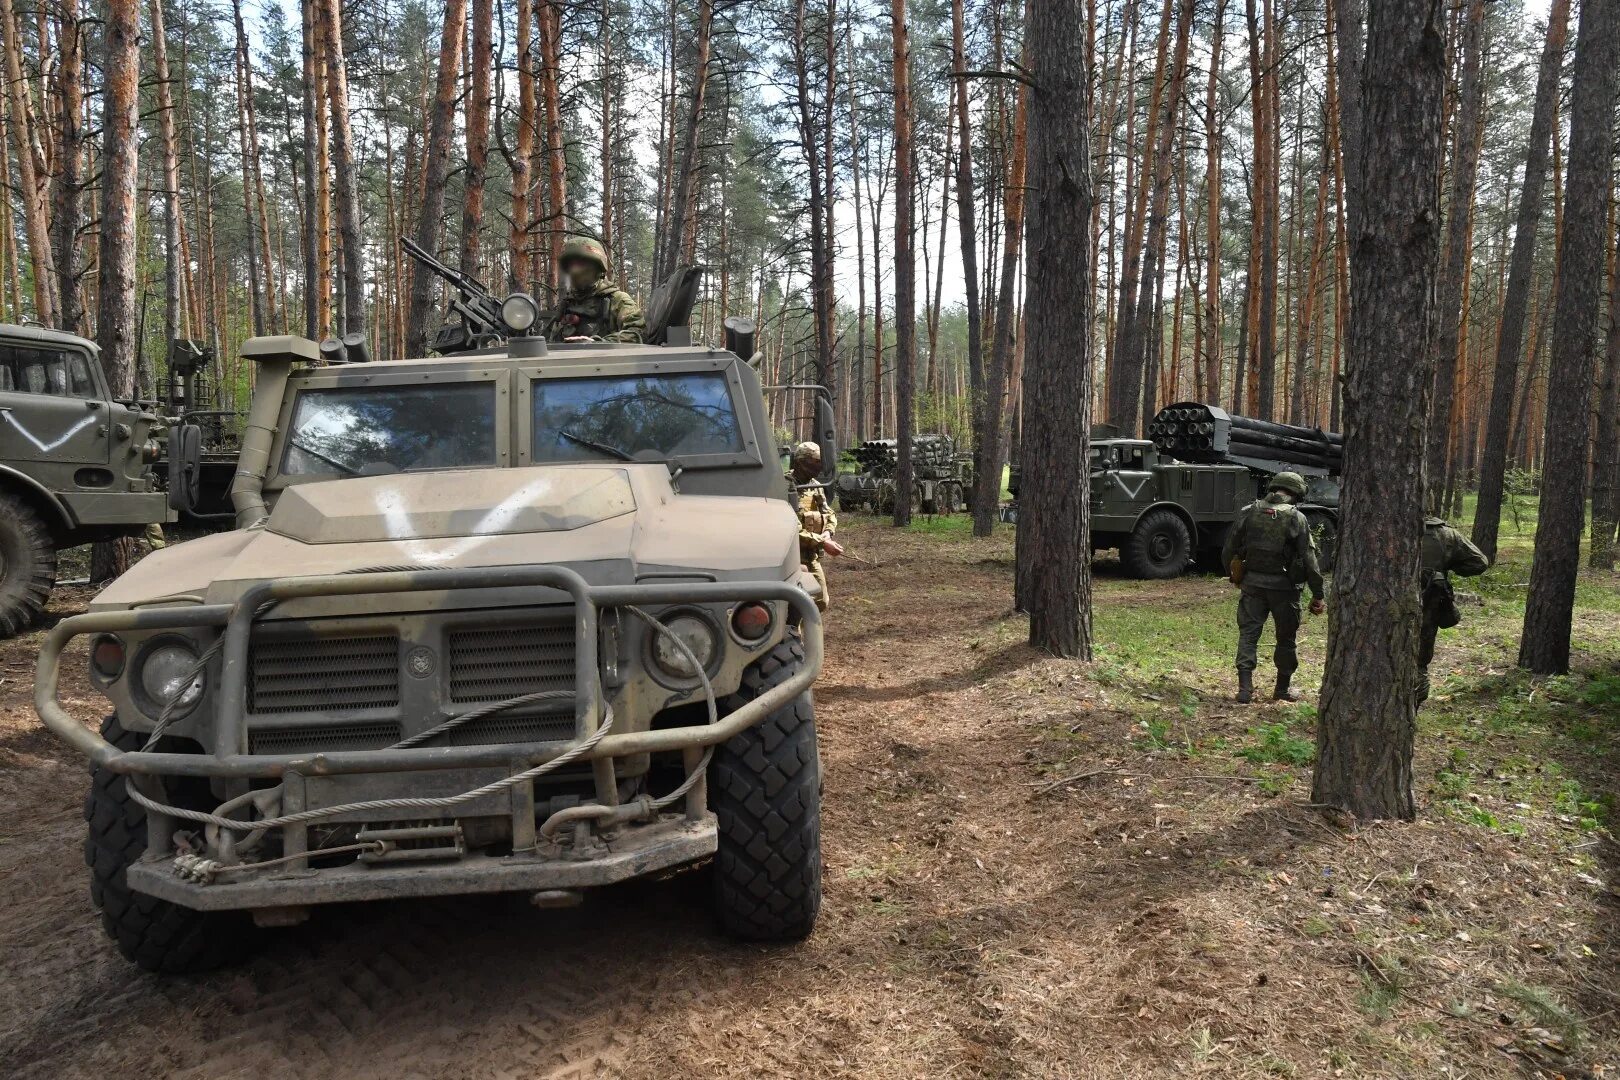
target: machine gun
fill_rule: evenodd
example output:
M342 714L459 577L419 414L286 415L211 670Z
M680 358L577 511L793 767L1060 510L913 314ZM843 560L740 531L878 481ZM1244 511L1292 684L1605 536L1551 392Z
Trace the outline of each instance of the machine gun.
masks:
M424 268L442 278L459 294L449 301L449 310L460 316L460 323L447 322L440 328L432 349L442 355L471 352L490 347L510 337L526 335L540 320L540 311L534 300L525 294L515 293L503 300L497 299L482 282L447 265L409 238L401 238L403 249Z

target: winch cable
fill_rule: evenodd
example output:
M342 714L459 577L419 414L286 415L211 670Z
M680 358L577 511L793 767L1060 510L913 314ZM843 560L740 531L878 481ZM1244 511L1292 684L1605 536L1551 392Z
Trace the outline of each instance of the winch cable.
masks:
M374 800L317 808L279 817L243 821L219 814L242 803L241 797L228 801L211 813L172 806L148 797L138 789L133 775L125 779L130 798L149 811L217 828L249 833L252 840L269 830L343 814L381 810L449 809L533 780L575 760L595 747L611 729L615 718L611 705L606 705L603 724L593 734L551 760L530 769L455 796ZM528 704L574 696L567 691L547 691L517 696L472 710L396 744L389 749L411 747L477 719ZM625 608L671 642L699 675L711 725L718 723L718 706L712 682L685 640L640 607L629 605ZM681 785L658 799L643 799L648 817L684 797L705 773L714 753L711 745ZM553 815L544 825L552 827L562 814L574 817L600 817L614 813L616 808L598 804L570 808ZM147 744L153 745L160 730L167 725L179 694L167 703ZM191 677L203 669L221 645L222 637L200 655ZM272 865L268 862L233 865L237 869ZM182 680L182 689L191 681Z

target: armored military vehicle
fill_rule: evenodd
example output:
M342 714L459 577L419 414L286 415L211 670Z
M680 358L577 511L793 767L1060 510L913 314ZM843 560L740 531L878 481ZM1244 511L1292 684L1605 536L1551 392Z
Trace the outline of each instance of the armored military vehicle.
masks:
M1324 570L1331 568L1337 538L1339 473L1342 461L1342 437L1334 433L1235 416L1215 406L1181 402L1162 408L1148 428L1149 439L1120 438L1116 429L1097 425L1090 444L1091 546L1094 551L1118 549L1123 568L1134 578L1176 578L1195 562L1218 572L1220 551L1237 512L1262 494L1267 480L1278 472L1290 469L1305 476L1309 493L1301 508L1313 528Z
M820 770L811 687L822 665L822 629L799 558L796 517L777 461L747 325L730 325L725 347L691 345L679 289L655 296L649 333L662 344L548 344L534 335L538 306L521 294L499 303L500 330L444 339L449 355L389 362L324 363L313 341L256 337L242 351L258 372L233 493L238 528L157 551L49 635L39 658L35 706L48 727L90 758L95 776L86 811L93 900L119 949L139 966L164 972L208 968L243 954L259 926L295 923L320 903L521 890L542 907L578 903L587 889L712 859L713 902L722 929L755 940L796 940L812 930L821 901ZM90 679L113 707L98 733L61 700L63 648L88 636ZM834 462L831 400L819 396L815 416L826 462Z
M58 550L142 532L149 524L175 521L154 465L161 455L162 418L145 408L113 399L101 368L96 343L74 335L34 327L0 324L0 638L28 628L48 601L55 584Z
M930 433L913 436L913 505L925 514L953 514L968 509L973 483L972 454L958 451L956 441L950 435ZM849 453L861 467L860 471L839 474L835 489L840 510L865 510L875 514L893 511L895 493L894 475L898 460L897 440L873 438L851 448Z

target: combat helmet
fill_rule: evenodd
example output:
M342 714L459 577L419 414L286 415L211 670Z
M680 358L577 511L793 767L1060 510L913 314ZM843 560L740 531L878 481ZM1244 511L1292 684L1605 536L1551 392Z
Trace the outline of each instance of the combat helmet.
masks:
M813 458L818 469L821 463L821 450L820 445L812 441L804 441L795 446L790 459L793 466L797 467Z
M1289 492L1297 498L1305 498L1307 491L1306 481L1297 473L1290 471L1278 472L1273 476L1267 486L1267 490L1281 490Z
M573 261L584 261L592 263L596 266L603 277L609 276L609 263L605 249L599 241L584 237L572 237L564 244L557 258L558 266L564 266Z

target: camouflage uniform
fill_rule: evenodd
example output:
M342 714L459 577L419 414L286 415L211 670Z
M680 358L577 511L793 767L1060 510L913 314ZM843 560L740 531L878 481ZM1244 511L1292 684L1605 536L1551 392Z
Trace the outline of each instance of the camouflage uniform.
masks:
M822 557L824 547L823 536L837 530L837 519L826 494L826 488L817 481L817 472L807 470L808 449L803 444L793 453L793 467L787 478L794 487L794 501L800 524L799 537L801 563L817 580L821 593L815 600L818 610L825 612L830 607L830 595ZM819 447L807 444L816 450L816 459L819 463Z
M596 241L575 239L567 242L557 260L565 269L568 264L582 261L595 266L599 276L588 291L577 292L571 288L547 328L547 340L562 341L572 337L585 337L597 340L632 344L641 342L647 328L644 316L636 301L607 277L608 267L606 253Z
M1456 611L1448 576L1450 572L1469 578L1483 573L1490 566L1486 556L1463 535L1439 517L1425 517L1421 544L1423 601L1419 661L1420 670L1418 696L1420 702L1426 699L1430 692L1429 666L1433 659L1438 629L1454 626L1460 617Z
M1222 554L1223 565L1230 566L1234 559L1242 559L1244 568L1237 617L1239 636L1236 663L1240 685L1240 700L1247 700L1258 659L1258 644L1268 615L1273 620L1277 640L1273 655L1277 673L1275 697L1288 699L1290 678L1298 665L1296 639L1301 617L1301 591L1309 584L1313 602L1322 599L1324 587L1309 523L1286 495L1274 490L1243 509L1227 537ZM1305 487L1300 480L1300 495Z

